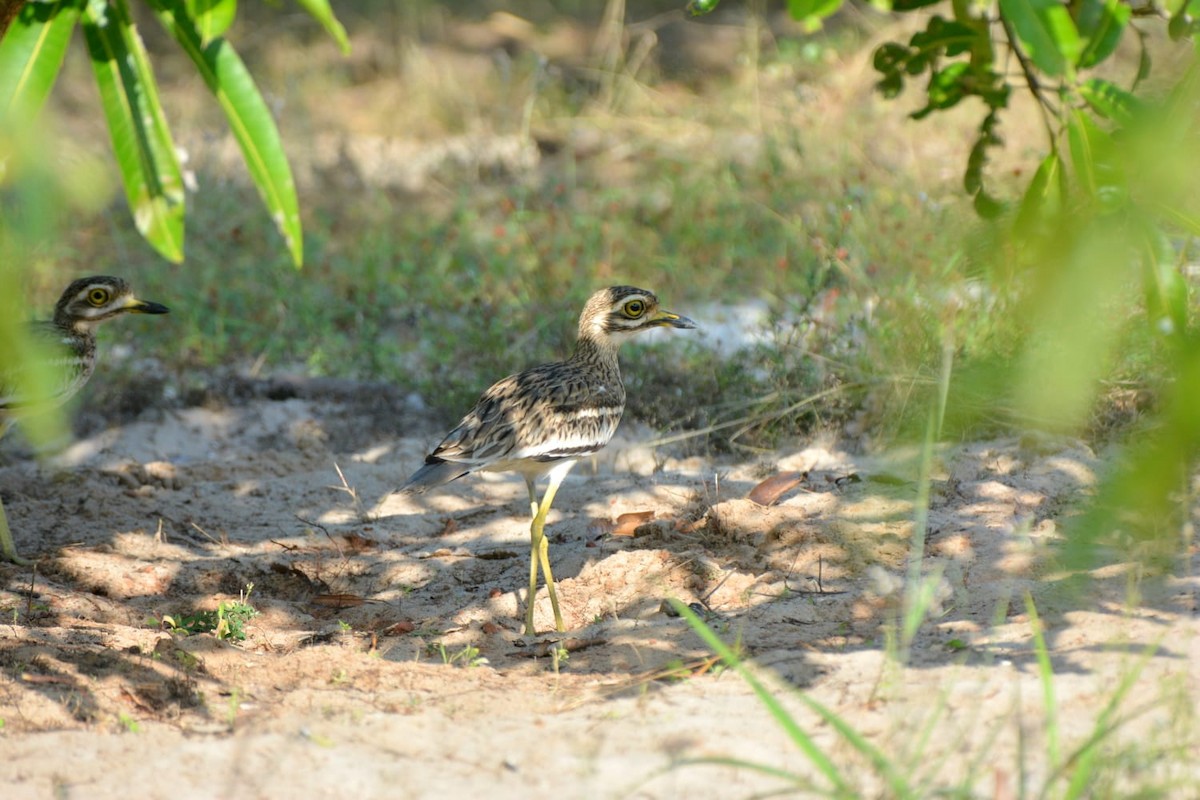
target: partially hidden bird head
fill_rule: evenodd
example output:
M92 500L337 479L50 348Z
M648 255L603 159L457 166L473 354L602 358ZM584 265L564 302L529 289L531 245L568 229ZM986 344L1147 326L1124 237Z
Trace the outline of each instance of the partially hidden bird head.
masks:
M120 278L109 276L92 276L73 281L62 294L56 306L54 319L57 324L83 332L103 321L125 313L165 314L169 311L167 307L158 303L137 299L127 281Z
M588 301L581 314L579 324L579 337L602 341L614 338L619 342L624 336L659 327L670 327L682 329L696 328L696 323L687 318L661 308L654 292L630 286L613 286L595 292Z

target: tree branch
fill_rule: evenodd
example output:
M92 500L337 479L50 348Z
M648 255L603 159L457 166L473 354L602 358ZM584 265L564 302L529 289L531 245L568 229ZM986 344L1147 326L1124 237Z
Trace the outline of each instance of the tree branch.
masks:
M1037 102L1043 118L1052 150L1056 150L1055 133L1051 120L1055 113L1045 95L1033 65L1020 47L1017 35L1010 22L1001 14L999 18L1008 40L1009 48L1017 59L1030 90Z
M0 0L0 40L4 36L13 20L17 17L27 0Z

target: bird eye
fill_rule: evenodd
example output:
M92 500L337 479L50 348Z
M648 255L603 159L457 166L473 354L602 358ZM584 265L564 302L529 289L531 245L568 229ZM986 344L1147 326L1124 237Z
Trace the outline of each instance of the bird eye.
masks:
M110 298L110 294L108 290L103 288L98 287L90 290L88 294L88 302L92 305L96 307L102 306L108 302Z
M645 303L641 300L635 299L627 302L624 307L624 313L631 318L639 318L645 311Z

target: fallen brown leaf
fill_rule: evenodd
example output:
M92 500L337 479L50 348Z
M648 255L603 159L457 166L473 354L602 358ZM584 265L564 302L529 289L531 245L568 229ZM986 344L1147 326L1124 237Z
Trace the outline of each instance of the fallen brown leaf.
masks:
M802 482L808 473L796 472L783 472L772 476L762 481L749 492L748 499L762 506L769 506L774 504L786 493Z
M655 513L652 509L648 511L641 511L624 513L618 516L615 525L612 530L611 535L616 536L633 536L637 528L655 517Z
M341 609L360 606L366 603L365 598L357 595L345 593L339 593L335 594L321 594L314 597L312 601L314 604L325 607Z
M376 548L379 544L374 540L356 533L350 533L341 537L347 549L358 552L362 552Z

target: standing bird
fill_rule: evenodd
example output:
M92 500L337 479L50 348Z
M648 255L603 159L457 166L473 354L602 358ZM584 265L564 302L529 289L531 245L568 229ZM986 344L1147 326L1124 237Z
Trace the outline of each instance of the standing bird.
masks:
M615 286L593 293L580 315L576 348L568 360L538 366L497 382L482 394L475 406L426 458L423 466L412 475L399 492L420 493L477 471L510 471L520 473L527 484L532 515L530 580L526 604L525 635L534 636L534 605L539 565L544 575L558 632L564 631L544 533L544 523L559 486L576 461L603 448L613 436L623 412L626 396L618 365L617 351L624 338L655 327L696 328L691 320L660 308L654 293L629 286ZM539 502L534 482L549 474L549 484Z
M107 276L94 276L73 281L59 298L52 321L32 321L28 330L29 337L39 346L33 356L45 359L42 365L52 375L50 395L40 397L23 396L17 370L12 368L0 373L0 437L16 418L25 413L60 405L77 393L88 382L96 363L96 341L95 328L99 323L125 313L165 314L169 309L161 304L139 300L124 279ZM0 560L22 565L32 563L17 556L3 507L0 502Z

